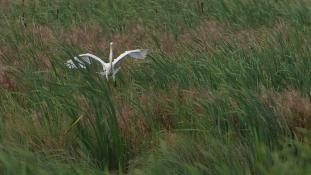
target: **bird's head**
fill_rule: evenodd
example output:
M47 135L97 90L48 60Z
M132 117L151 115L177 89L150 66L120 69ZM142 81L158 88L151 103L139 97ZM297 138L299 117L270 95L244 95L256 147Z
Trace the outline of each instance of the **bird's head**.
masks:
M114 43L112 42L110 42L110 46L113 46Z

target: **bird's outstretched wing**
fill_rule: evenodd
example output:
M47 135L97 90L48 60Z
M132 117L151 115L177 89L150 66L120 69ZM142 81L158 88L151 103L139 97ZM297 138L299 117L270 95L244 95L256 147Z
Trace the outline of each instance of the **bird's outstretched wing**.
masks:
M74 57L74 59L71 59L66 62L66 64L68 67L72 69L73 68L84 68L85 70L86 66L85 63L90 64L91 64L90 58L91 58L98 61L103 65L106 64L103 60L96 56L92 54L88 53L84 54L80 54L78 59L78 57Z
M85 69L86 68L85 63L77 57L74 57L74 59L71 59L66 62L66 66L70 68L71 69L81 68ZM90 60L84 59L87 61L85 61L86 63L90 63Z
M120 61L127 56L137 59L144 59L146 56L148 52L148 50L146 49L138 49L134 50L126 51L119 56L115 59L113 60L112 64L114 65L118 63Z
M102 64L104 64L102 65L106 64L102 59L92 54L88 53L84 54L80 54L79 57L83 59L84 59L84 61L89 63L90 64L91 63L89 59L90 58L91 58L98 61Z

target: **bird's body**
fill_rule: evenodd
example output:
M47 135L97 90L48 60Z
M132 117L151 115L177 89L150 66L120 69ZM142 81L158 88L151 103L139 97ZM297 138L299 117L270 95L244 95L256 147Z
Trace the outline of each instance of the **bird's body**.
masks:
M138 59L143 59L146 57L148 50L144 49L138 49L134 50L126 51L119 56L113 60L113 44L111 41L110 46L109 63L104 62L102 59L92 54L88 53L84 54L80 54L79 57L74 57L73 61L72 59L67 61L66 64L69 68L86 68L86 64L84 63L91 64L90 58L91 58L99 62L102 66L102 71L98 73L105 76L108 79L109 76L112 76L114 80L115 78L116 73L120 70L120 67L116 68L115 68L117 63L127 56Z

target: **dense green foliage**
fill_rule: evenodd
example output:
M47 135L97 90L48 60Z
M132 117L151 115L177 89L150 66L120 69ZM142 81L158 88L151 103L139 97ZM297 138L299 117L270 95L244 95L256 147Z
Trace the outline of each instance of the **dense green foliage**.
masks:
M25 174L161 174L309 174L311 170L311 45L311 5L309 1L277 0L76 0L55 0L13 1L0 1L0 168L0 175ZM128 60L120 64L122 68L117 77L117 85L96 73L95 64L84 70L70 70L64 65L65 61L80 53L91 52L107 56L108 45L111 40L116 41L117 52L138 47L148 48L152 51L145 60Z

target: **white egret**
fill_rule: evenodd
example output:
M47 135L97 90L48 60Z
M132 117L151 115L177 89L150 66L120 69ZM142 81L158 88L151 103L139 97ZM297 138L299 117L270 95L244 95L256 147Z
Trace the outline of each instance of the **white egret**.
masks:
M91 58L98 61L102 65L102 69L104 69L99 73L102 75L106 76L106 77L108 81L108 77L110 74L113 78L114 81L116 73L120 70L119 66L116 70L115 68L116 64L128 56L132 58L139 59L144 59L149 51L146 49L139 49L126 51L113 60L113 41L112 43L111 41L110 46L109 63L104 62L102 59L92 54L88 53L84 54L80 54L79 57L80 58L76 57L75 56L73 61L72 59L67 61L66 64L69 68L84 68L85 70L86 66L85 63L90 64L91 64L90 58ZM81 58L82 60L78 59Z

